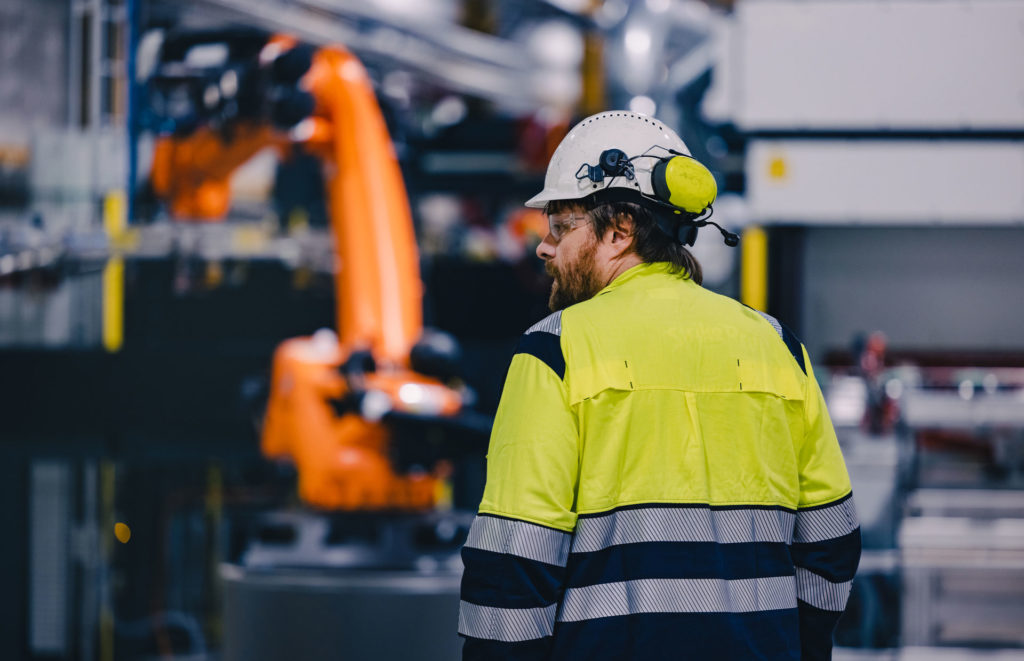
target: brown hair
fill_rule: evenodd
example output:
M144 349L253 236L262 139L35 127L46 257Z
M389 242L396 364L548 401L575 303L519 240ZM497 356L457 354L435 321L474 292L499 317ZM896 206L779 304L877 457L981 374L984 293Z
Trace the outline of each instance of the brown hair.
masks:
M683 273L683 277L691 279L698 284L702 283L703 276L700 264L688 249L660 229L651 210L643 205L632 202L600 202L591 197L580 200L558 200L547 203L544 211L548 214L581 209L590 216L592 230L599 241L609 229L616 226L627 218L632 219L633 229L633 244L631 250L647 263L660 262L667 262L671 264L673 273Z

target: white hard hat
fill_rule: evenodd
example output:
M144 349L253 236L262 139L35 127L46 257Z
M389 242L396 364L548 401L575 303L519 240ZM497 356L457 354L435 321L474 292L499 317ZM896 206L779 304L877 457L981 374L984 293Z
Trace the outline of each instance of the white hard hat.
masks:
M652 171L661 159L670 158L674 155L691 156L687 146L675 132L653 117L628 111L616 110L592 115L574 126L558 146L549 163L543 190L526 202L526 207L543 208L550 201L581 199L604 190L621 189L638 192L648 198L658 197L654 187ZM608 168L616 164L616 149L625 158L631 174L615 175ZM602 163L603 157L612 159L612 163Z

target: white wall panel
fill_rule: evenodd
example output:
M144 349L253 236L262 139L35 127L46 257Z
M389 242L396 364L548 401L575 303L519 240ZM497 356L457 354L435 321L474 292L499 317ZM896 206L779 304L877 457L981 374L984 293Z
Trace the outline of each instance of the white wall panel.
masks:
M908 129L919 130L1018 130L1024 128L1024 0L748 0L738 4L726 44L728 56L715 66L721 77L711 95L715 102L705 109L713 116L729 115L744 130L782 130L791 129L846 130Z
M977 224L1024 223L1024 141L893 140L754 140L749 147L746 163L747 198L752 215L757 221L811 224L916 224L920 223Z
M1024 348L1024 281L1024 227L988 227L892 228L812 227L805 231L800 276L803 285L800 333L814 361L820 362L829 349L848 349L857 333L884 330L893 349L1021 352Z

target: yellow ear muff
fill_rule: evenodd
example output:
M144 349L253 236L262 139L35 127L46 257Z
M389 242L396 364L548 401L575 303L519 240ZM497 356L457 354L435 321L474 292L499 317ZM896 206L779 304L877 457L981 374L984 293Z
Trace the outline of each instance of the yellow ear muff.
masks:
M652 170L652 185L657 199L690 213L698 214L704 211L717 197L717 184L711 172L697 160L687 156L672 156L674 157L659 160Z

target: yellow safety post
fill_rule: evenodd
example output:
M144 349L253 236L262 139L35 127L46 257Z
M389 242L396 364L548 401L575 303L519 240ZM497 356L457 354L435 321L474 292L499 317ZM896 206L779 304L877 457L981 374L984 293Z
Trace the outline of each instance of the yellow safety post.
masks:
M103 347L109 352L116 352L121 349L123 342L124 308L124 260L119 251L119 244L126 227L125 195L123 191L117 190L108 192L104 199L103 210L104 228L113 251L103 271L102 332Z
M767 249L768 245L767 232L760 226L750 226L744 230L741 244L741 272L740 295L741 301L752 308L764 311L767 307Z
M595 30L586 31L584 38L584 55L582 65L582 92L580 100L581 111L584 116L597 113L607 109L607 99L604 69L604 37ZM597 12L600 3L592 0L590 11L592 15Z

